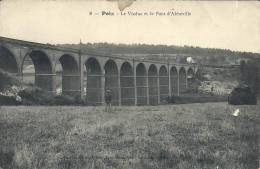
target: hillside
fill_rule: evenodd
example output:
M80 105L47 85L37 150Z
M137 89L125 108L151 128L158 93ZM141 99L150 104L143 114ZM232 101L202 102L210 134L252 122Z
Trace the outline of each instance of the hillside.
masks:
M167 61L169 56L169 60L181 63L185 63L188 56L192 56L197 63L204 64L221 65L226 64L224 65L233 64L238 64L240 59L256 58L260 58L260 54L258 53L244 52L232 51L228 49L205 48L189 46L176 46L158 45L136 44L129 45L125 44L120 44L98 43L89 43L85 44L81 44L81 49L82 49L90 53L93 52L97 53L101 53L109 55L116 55L124 57L128 57L131 56L137 58L141 58ZM69 47L68 48L80 49L80 44L61 44L57 46Z
M129 45L125 44L94 43L89 43L85 44L64 44L59 46L77 49L81 49L89 53L100 53L108 55L113 55L130 58L149 59L166 62L168 61L175 63L187 63L187 57L191 56L196 63L203 65L207 65L206 67L200 66L201 70L199 71L205 76L204 81L217 81L221 83L225 86L230 85L234 87L238 84L239 78L239 67L229 67L229 65L235 65L240 64L240 60L245 59L256 58L260 58L260 54L258 53L243 52L233 51L226 49L203 48L190 46L174 46L158 45L136 44Z

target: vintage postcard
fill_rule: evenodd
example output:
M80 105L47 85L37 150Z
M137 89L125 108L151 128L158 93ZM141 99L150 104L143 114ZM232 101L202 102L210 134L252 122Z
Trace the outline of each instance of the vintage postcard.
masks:
M260 169L260 98L260 1L210 1L132 0L0 0L0 169Z

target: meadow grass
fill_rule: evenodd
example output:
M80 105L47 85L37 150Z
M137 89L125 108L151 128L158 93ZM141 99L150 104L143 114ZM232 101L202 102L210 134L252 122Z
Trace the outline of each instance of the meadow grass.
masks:
M253 169L259 167L259 143L260 105L252 106L233 106L223 103L211 103L133 107L114 107L111 113L104 112L104 107L56 106L36 106L0 107L0 166L4 169L113 169L156 169L160 168L165 169L169 168L180 169ZM231 115L237 107L241 110L239 116L235 117Z

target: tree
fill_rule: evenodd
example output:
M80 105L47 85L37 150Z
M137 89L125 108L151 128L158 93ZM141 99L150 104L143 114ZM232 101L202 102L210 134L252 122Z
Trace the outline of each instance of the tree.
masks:
M243 61L240 62L240 82L249 86L255 95L258 95L259 91L259 61L257 59L253 59L248 61L247 62Z

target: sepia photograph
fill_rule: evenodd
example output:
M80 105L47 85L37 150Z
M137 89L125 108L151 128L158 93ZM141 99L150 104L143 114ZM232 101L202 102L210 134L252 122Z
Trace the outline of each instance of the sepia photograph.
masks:
M260 1L198 1L150 0L0 0L0 169L260 169Z

